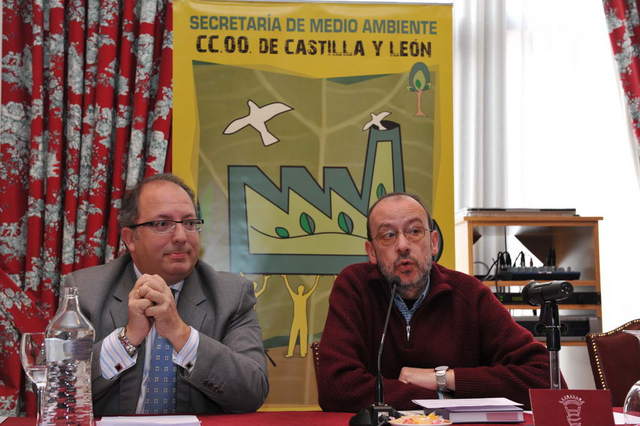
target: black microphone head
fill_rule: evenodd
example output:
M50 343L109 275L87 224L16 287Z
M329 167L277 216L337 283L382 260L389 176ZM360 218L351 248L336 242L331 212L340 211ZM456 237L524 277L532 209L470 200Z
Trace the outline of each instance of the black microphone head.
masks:
M398 286L401 284L401 278L395 275L390 278L389 283L391 287Z
M536 306L536 304L532 303L530 295L531 288L537 284L536 282L532 281L530 281L522 290L521 292L523 299L525 302L530 304L531 305Z
M557 294L555 297L556 302L557 301L561 301L565 300L570 297L573 293L573 285L570 283L566 281L562 282L555 282L553 283L557 283L558 287Z
M523 300L533 306L541 305L551 301L558 302L565 300L573 293L573 287L571 283L564 281L554 281L542 283L532 281L523 288L522 292Z

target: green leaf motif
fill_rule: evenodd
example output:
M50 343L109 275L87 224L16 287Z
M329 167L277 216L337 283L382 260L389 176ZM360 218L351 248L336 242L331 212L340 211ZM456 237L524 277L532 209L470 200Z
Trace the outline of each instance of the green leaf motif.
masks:
M315 223L311 216L303 211L300 216L299 222L302 229L308 234L314 234L315 230Z
M427 82L427 80L423 72L418 71L420 72L417 72L414 78L414 86L419 90L423 89Z
M387 192L385 186L383 185L385 184L379 183L376 189L376 195L378 199L382 198Z
M348 214L344 213L345 212L340 212L338 216L338 224L341 230L347 234L351 234L353 231L353 221Z
M430 89L430 72L427 66L422 62L416 62L412 67L409 76L409 83L412 91L424 91Z
M290 235L287 229L283 227L276 227L275 230L276 234L281 238L289 238Z

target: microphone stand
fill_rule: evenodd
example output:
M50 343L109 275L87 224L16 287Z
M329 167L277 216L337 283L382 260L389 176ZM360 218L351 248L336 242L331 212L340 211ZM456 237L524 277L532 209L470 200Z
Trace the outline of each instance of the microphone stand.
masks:
M560 375L559 352L561 345L561 325L559 320L558 305L555 300L545 301L541 308L540 320L536 327L538 330L544 328L546 335L546 343L550 358L550 389L561 389Z
M559 359L559 352L561 345L561 326L559 318L558 306L557 302L565 300L573 293L573 287L569 282L555 281L547 283L537 283L532 281L523 288L522 293L525 301L534 306L541 305L541 311L539 321L536 325L536 332L539 333L544 329L546 334L546 343L550 358L549 369L550 367L550 389L560 389L561 385Z
M386 424L392 415L396 415L396 410L384 403L383 379L381 372L381 361L384 342L387 330L394 299L396 292L399 279L394 278L391 282L391 294L384 324L377 356L377 371L376 378L375 401L371 406L362 409L358 413L351 417L349 424L351 426L363 426L374 425L376 426Z

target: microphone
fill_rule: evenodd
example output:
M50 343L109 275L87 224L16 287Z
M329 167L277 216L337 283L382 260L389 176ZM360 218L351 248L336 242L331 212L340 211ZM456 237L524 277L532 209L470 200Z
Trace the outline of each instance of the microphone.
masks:
M573 293L573 287L571 283L564 281L554 281L542 283L532 281L524 287L522 291L522 295L525 302L534 306L543 305L547 302L553 301L557 302L565 300Z
M397 287L400 283L399 277L395 276L390 280L391 288L391 294L388 306L384 325L378 350L377 361L376 390L376 405L384 405L384 396L383 383L381 371L381 362L383 351L383 347L385 339L393 303L397 289Z
M383 352L383 348L391 312L398 284L400 286L400 278L394 275L389 282L391 286L391 293L377 355L377 368L376 379L375 400L374 404L361 410L350 419L349 426L355 426L376 425L383 424L389 420L390 416L397 414L396 410L384 403L383 379L381 372L381 361Z
M573 287L569 282L563 281L553 281L545 283L539 283L532 281L523 288L522 292L523 300L533 306L542 305L539 322L536 325L536 332L540 333L545 330L547 347L549 353L550 389L560 389L561 383L561 379L558 353L561 346L561 326L557 302L565 300L573 293Z

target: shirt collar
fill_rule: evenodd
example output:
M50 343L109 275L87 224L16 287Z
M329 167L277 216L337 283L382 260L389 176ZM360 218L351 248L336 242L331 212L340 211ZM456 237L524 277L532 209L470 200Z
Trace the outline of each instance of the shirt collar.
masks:
M430 286L430 275L427 275L427 281L424 289L414 303L410 310L403 299L397 292L394 297L394 302L396 306L400 311L408 324L413 315L425 300Z

